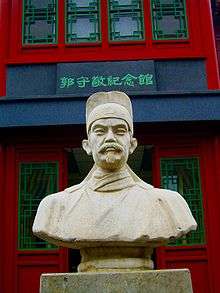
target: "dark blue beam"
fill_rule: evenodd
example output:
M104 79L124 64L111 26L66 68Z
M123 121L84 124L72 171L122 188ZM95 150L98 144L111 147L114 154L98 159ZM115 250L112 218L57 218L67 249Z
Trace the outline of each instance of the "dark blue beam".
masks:
M134 122L178 122L201 121L215 121L220 120L220 91L206 91L204 92L159 93L148 94L145 96L136 96L132 97L134 112ZM48 96L40 97L10 98L4 97L0 99L0 127L17 127L60 125L85 124L85 105L86 99L74 98L70 96Z

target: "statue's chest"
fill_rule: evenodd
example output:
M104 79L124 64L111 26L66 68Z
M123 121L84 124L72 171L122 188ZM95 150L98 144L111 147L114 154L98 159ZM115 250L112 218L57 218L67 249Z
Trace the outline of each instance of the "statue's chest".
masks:
M141 231L147 228L151 221L152 217L152 211L155 210L153 201L148 199L147 197L142 198L133 192L123 193L117 197L113 195L99 197L93 195L89 196L83 195L73 206L69 203L63 218L63 227L67 235L74 235L78 239L86 237L87 238L94 239L114 237L118 235L125 237L127 236L139 234L139 230Z

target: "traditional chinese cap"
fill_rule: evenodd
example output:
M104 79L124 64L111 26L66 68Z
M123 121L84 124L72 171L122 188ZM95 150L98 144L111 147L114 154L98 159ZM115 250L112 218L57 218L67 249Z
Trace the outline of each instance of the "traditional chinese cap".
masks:
M91 127L92 123L99 119L108 118L117 118L122 119L126 121L131 132L133 133L133 122L132 105L129 97L125 93L117 91L113 91L109 92L98 92L90 96L87 101L86 106L86 120L87 134Z

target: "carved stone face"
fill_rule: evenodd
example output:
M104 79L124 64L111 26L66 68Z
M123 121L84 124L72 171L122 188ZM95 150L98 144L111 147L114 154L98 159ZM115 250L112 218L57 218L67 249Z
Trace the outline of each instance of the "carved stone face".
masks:
M89 155L92 154L94 160L96 165L102 169L112 171L117 170L123 167L126 163L128 159L129 154L133 153L137 145L136 139L132 137L131 132L129 131L127 123L124 120L116 118L108 118L104 119L100 119L94 122L91 127L88 136L88 140L83 140L83 147Z

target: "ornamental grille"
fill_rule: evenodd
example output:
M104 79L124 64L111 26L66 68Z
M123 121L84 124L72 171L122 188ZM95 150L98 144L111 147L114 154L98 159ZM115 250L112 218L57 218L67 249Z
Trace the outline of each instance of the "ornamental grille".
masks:
M47 162L43 163L21 163L19 166L19 200L18 217L19 221L18 226L18 249L52 249L56 248L55 246L48 243L33 235L32 231L32 227L36 212L41 200L47 195L58 191L58 162Z
M40 0L42 1L34 0L24 0L23 3L23 44L55 44L57 40L57 24L56 26L57 20L57 0Z
M151 0L152 27L153 33L153 39L156 40L182 39L188 38L187 20L186 13L186 9L185 0Z
M161 186L166 189L170 189L179 192L184 198L187 202L194 217L198 225L197 231L193 231L179 239L169 244L174 245L189 245L204 244L205 240L204 223L202 197L200 178L199 162L198 158L163 158L160 163L161 165Z
M87 0L67 0L66 3L66 43L78 43L97 42L101 40L100 33L100 9L99 4L100 6L99 0L95 0L91 1Z
M133 40L144 40L144 28L143 11L142 0L119 0L117 1L113 0L109 1L109 32L110 40L116 41Z
M101 14L108 16L108 34L109 41L131 41L145 40L144 9L144 0L108 0L106 7L101 0L73 0L59 1L59 10L58 7L58 0L23 0L23 8L22 41L24 45L57 44L58 36L58 25L65 22L65 32L59 29L59 34L65 34L65 44L95 43L100 44L102 39L101 24ZM183 40L188 38L188 32L185 0L152 0L146 2L147 10L151 10L151 21L153 36L154 40ZM61 35L58 38L63 39ZM104 9L109 11L102 11ZM62 18L64 14L65 19Z

